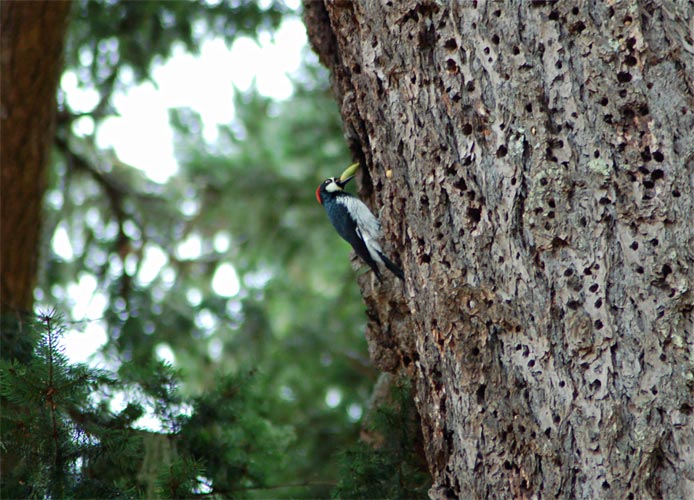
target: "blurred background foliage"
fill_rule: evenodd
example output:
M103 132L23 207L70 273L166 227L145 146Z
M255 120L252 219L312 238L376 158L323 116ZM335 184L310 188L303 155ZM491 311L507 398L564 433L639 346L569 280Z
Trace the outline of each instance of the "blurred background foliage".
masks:
M3 348L1 395L3 399L3 444L12 475L2 474L4 497L124 497L307 498L369 495L358 483L371 482L374 475L403 483L392 471L414 458L415 433L387 434L389 444L370 456L358 442L361 421L378 374L370 365L363 333L364 313L349 261L349 248L333 232L314 196L315 186L326 177L339 174L351 159L344 143L338 109L330 93L327 73L306 50L302 69L294 76L294 94L283 102L264 97L255 89L228 94L234 101L235 121L219 129L215 144L205 142L201 117L187 107L169 110L180 171L163 185L119 160L115 151L99 149L94 134L77 133L76 121L88 116L97 131L104 120L117 114L113 96L152 77L152 68L168 59L177 45L195 54L205 39L223 38L226 43L275 31L284 19L301 14L279 1L133 2L83 0L75 3L64 68L77 74L80 87L99 93L92 110L74 111L60 89L57 133L46 200L40 283L36 292L38 318L21 336L30 340L31 351ZM88 366L71 363L63 351L66 331L86 336L105 331L107 340ZM380 483L372 493L425 495L427 478L417 477L416 486L390 488ZM85 319L78 290L90 290L87 300L103 303L103 317ZM374 433L402 426L391 414ZM69 243L69 255L55 251L59 232ZM412 403L408 389L395 407L398 412ZM221 295L213 284L217 280L228 281Z

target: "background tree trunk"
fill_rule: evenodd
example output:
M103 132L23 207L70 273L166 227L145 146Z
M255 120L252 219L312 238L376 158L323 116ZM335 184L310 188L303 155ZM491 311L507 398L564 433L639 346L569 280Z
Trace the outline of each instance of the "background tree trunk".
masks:
M368 273L360 283L369 311L368 338L373 361L386 372L404 367L415 378L428 462L434 481L431 498L694 498L694 293L694 231L694 42L691 38L694 7L687 1L552 2L422 1L305 1L305 19L312 45L330 71L351 148L367 168L361 174L361 196L382 215L387 251L400 256L406 275L406 285L379 286Z
M63 44L70 7L70 2L47 0L43 1L3 1L1 5L1 89L0 128L2 133L1 180L2 186L1 207L2 212L0 266L0 305L3 313L13 311L26 312L31 310L33 302L33 290L37 272L42 200L45 188L46 169L53 137L56 108L56 90L62 64Z

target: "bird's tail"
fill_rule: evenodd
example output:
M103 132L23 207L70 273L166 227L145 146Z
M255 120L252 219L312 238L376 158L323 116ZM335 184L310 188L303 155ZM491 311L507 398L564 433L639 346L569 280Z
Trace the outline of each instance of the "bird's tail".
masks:
M400 279L404 281L404 274L401 268L399 267L390 260L381 252L378 253L387 268L396 276Z

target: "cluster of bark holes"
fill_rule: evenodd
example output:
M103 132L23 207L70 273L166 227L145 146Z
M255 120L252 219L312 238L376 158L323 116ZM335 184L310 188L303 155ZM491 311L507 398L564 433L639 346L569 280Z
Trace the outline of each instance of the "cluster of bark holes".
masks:
M469 205L466 210L466 216L475 228L481 220L482 210L481 206L486 202L483 196L478 200L479 206ZM474 190L469 190L464 178L461 177L452 185L462 193L467 192L467 195L470 201L475 201L476 197ZM454 175L457 173L455 167L451 166L445 171L450 175ZM470 162L463 162L467 165Z
M660 270L660 274L664 280L673 272L672 268L670 264L666 263L667 264L663 264ZM639 248L639 244L637 241L633 241L630 246L631 249L636 252ZM653 247L657 247L659 243L658 238L652 238L649 242ZM638 265L635 270L639 274L643 274L645 271L642 265Z
M571 310L577 310L582 304L582 302L578 300L572 299L567 302L566 306ZM565 277L569 278L574 275L575 272L573 268L567 267L563 273ZM590 293L596 294L599 290L599 284L593 283L588 289ZM603 322L599 319L594 321L594 328L597 330L601 330L604 326ZM594 303L594 307L597 309L601 308L603 304L603 299L599 296ZM592 276L592 271L590 267L586 267L583 271L583 276ZM596 264L592 267L599 271L601 265ZM633 249L635 243L638 249L638 243L634 242L632 246ZM656 244L657 246L657 239Z
M499 439L500 443L505 443L509 436L524 435L527 433L527 428L522 424L517 424L517 432L514 432L514 424L509 424L506 428L499 433ZM559 426L561 422L561 418L559 414L553 411L552 416L552 421L555 426ZM480 391L483 395L486 388L485 384L481 384L477 390L478 400L478 404L484 404L479 400ZM515 466L508 460L504 462L503 466L506 470L510 470ZM530 400L530 395L528 390L526 387L523 391L523 395L526 400ZM519 380L516 384L517 388L522 389L526 386L525 382ZM544 433L548 438L551 437L551 427L547 427L544 431ZM529 435L532 440L537 438L535 431L531 431ZM511 443L511 448L515 448L517 445L515 438L513 443ZM560 381L558 386L564 387L566 382Z
M641 165L637 171L641 176L642 185L648 190L653 189L657 181L664 179L664 172L661 168L656 168L651 171L646 165ZM652 153L647 145L646 147L641 153L641 159L646 163L647 163L654 159L657 163L662 163L664 159L664 156L662 152L658 150ZM681 196L680 191L675 187L671 193L673 197L677 198ZM628 179L632 182L636 182L638 177L633 173L628 173ZM651 199L653 194L646 192L643 196L643 200Z
M558 162L558 158L554 155L553 150L558 149L563 149L565 143L560 139L554 138L549 140L545 152L547 160L556 163Z
M515 348L516 348L516 351L522 351L521 356L528 359L530 351L528 346L526 345L521 344L517 344ZM536 360L534 359L530 359L527 363L528 368L532 368L536 365Z
M627 48L630 52L623 60L625 66L630 67L635 66L638 61L632 53L636 44L636 39L632 37L627 40ZM654 187L654 182L664 177L663 169L656 169L651 174L649 179L644 176L643 183L647 189ZM661 151L656 151L651 155L648 146L642 153L643 160L649 162L651 158L658 162L662 162L665 158ZM468 215L472 221L479 222L481 215L481 209L468 207ZM625 120L633 118L636 114L630 106L624 106L621 110L622 115ZM631 74L627 71L618 72L617 78L620 83L626 83L632 80ZM444 47L450 50L455 50L458 45L455 39L451 38L444 43ZM642 116L648 115L650 111L646 103L637 106L638 113ZM447 61L448 70L455 73L459 71L457 64L452 58ZM497 149L497 157L501 158L507 155L508 149L503 145ZM572 31L582 31L586 28L581 20L573 26ZM466 135L470 135L473 129L470 123L463 125L462 132ZM549 15L550 20L559 20L559 14L555 9ZM470 93L475 90L474 81L472 80L467 83L467 89ZM556 161L556 157L551 155L551 146L546 149L550 160ZM599 103L603 106L608 106L608 97L603 97ZM499 43L499 36L495 34L491 38L494 45ZM515 56L521 52L518 46L513 46L512 51ZM604 118L607 123L612 123L612 115L606 114ZM645 175L649 173L647 167L643 166L638 170ZM528 103L525 110L532 114L532 103ZM630 24L632 20L630 16L625 16L624 24ZM676 188L672 193L674 197L678 197L682 194ZM620 97L625 98L628 93L623 89L619 93ZM573 7L572 14L577 15L579 11L578 7ZM612 201L608 199L601 199L601 204L607 204ZM563 143L560 139L556 147L563 148ZM594 153L595 158L600 157L600 153L598 149ZM610 6L610 17L614 16L614 9ZM496 10L493 15L500 16L501 10ZM554 212L550 210L548 217L553 218ZM601 323L598 319L595 326L601 328ZM557 67L561 69L561 61L557 61ZM484 53L489 54L489 48L485 47ZM541 183L547 184L547 180L542 178ZM554 201L550 200L550 207ZM464 183L461 178L460 182Z
M484 54L489 56L490 52L490 48L488 46L483 49ZM488 61L489 63L493 62L493 57L488 57ZM508 79L511 77L509 75L509 78L505 78Z
M650 113L650 109L647 103L638 103L636 104L627 104L622 106L619 110L622 122L627 124L635 118L637 114L641 116L646 116ZM608 124L614 124L614 115L611 113L607 113L603 115L603 121ZM609 99L605 96L600 99L599 104L605 108L609 103ZM628 93L626 89L623 89L618 92L619 97L623 99L627 97Z
M582 20L578 20L569 25L568 31L572 34L582 33L581 32L587 28L585 24ZM562 24L566 24L567 19L566 16L561 16L558 10L554 9L549 13L548 18L553 21L561 21ZM574 16L579 14L580 11L578 7L574 6L571 11Z
M643 175L642 180L643 186L647 189L651 189L655 187L655 182L664 178L664 171L658 167L651 172L644 164L637 171ZM665 157L662 151L658 150L652 153L647 145L641 152L641 159L646 163L653 161L660 163L664 162ZM557 162L557 158L552 154L552 149L561 149L563 146L563 141L559 139L553 139L548 145L546 152L546 158L551 161ZM632 119L636 113L631 106L626 105L621 108L622 117L625 121ZM643 103L636 106L639 115L644 116L648 115L650 111L647 103ZM507 153L507 147L502 145L497 150L496 154L498 158L504 157ZM604 115L604 121L608 123L612 123L613 117L611 113ZM603 97L599 102L603 107L608 105L609 101L608 97ZM627 173L628 179L632 182L636 182L638 178L632 173ZM671 194L676 198L681 196L679 189L674 188ZM626 143L620 143L617 148L620 153L626 149ZM531 103L527 103L525 107L527 112L532 113L533 108ZM593 155L597 160L601 155L600 150L594 150ZM652 195L647 192L644 196L644 200L652 199ZM603 198L600 204L609 204L611 200ZM626 97L627 93L625 89L620 92L620 97Z
M661 269L661 273L664 277L664 278L668 276L672 271L672 270L669 264L665 264ZM660 244L657 238L654 238L649 241L652 247L656 247ZM638 241L633 241L630 247L634 251L638 250L639 246ZM639 274L643 274L645 271L642 265L638 265L635 270Z
M423 252L420 258L422 264L423 263L430 263L431 259L430 254L426 252ZM417 241L420 248L424 248L425 244L424 239L419 237Z
M570 25L569 32L574 34L582 32L586 27L585 23L580 20ZM560 21L565 25L567 20L566 16L560 16L559 11L555 9L550 12L548 18L554 21ZM630 15L626 15L623 19L623 24L628 26L634 21ZM614 16L615 10L611 5L608 9L608 17L611 18ZM574 15L578 15L580 11L579 7L574 6L570 12ZM534 4L541 6L545 3L538 0L534 0Z
M636 44L636 39L632 37L627 40L627 48L630 53L624 58L623 63L627 68L636 66L638 62L637 58L633 54L634 48ZM579 20L569 25L568 31L572 34L578 34L586 29L586 25L583 20ZM548 19L566 24L567 18L561 15L559 11L555 9L549 13ZM621 83L627 83L632 81L632 74L628 71L619 71L617 74L617 80ZM623 22L627 26L631 24L633 20L631 16L628 15L624 17ZM512 46L512 53L519 56L520 52L519 46ZM558 59L554 66L558 69L562 69L564 63ZM575 6L571 9L571 13L576 16L580 11L579 7ZM614 14L614 8L609 6L608 12L610 19ZM545 5L545 3L537 0L537 5ZM492 39L493 43L498 43L498 36L494 35L496 38L496 42Z
M637 58L634 55L634 49L637 41L635 37L631 37L627 39L626 45L629 52L625 58L623 62L626 67L625 70L619 71L617 74L617 79L619 83L627 83L632 80L632 76L628 69L630 67L636 66L637 62ZM630 25L632 20L631 16L625 16L625 25L627 20Z
M629 83L633 78L628 68L636 66L638 61L634 54L634 49L637 41L633 36L627 39L626 45L629 53L623 58L624 70L618 71L616 76L618 83ZM624 106L621 110L623 121L632 120L636 113L630 106ZM586 27L583 21L578 21L569 28L570 33L575 33L583 31ZM650 111L647 104L641 104L636 107L638 112L642 117L648 115ZM558 21L560 17L558 10L553 10L549 15L550 20ZM603 118L606 123L611 124L614 118L612 114L605 114ZM623 21L625 25L631 24L632 20L631 16L626 15ZM558 70L563 67L563 62L557 59L555 66ZM515 45L512 50L515 55L520 54L520 49ZM620 91L620 97L624 98L627 94L626 88ZM602 97L601 104L606 107L608 101L606 97ZM572 14L578 15L579 11L579 7L573 7ZM610 17L614 16L614 9L610 6ZM530 113L532 110L532 104L525 107ZM567 20L563 16L562 21Z
M554 219L556 214L554 210L556 207L556 203L554 199L550 198L547 203L549 209L545 215L546 219ZM539 206L534 209L534 214L538 216L543 214L545 208ZM548 180L544 177L540 179L540 184L545 187L548 183ZM549 220L543 226L545 230L550 230L552 226ZM531 228L535 228L535 224L531 224Z

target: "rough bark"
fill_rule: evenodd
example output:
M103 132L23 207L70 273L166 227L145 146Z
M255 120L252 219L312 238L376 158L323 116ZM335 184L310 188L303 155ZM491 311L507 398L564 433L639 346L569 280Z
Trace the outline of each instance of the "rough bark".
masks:
M433 477L432 498L694 498L694 294L694 233L691 226L694 203L694 6L686 1L559 2L423 1L325 1L305 1L305 20L312 45L330 71L351 148L365 167L360 183L361 197L381 214L387 251L401 258L407 282L380 286L369 274L359 282L371 317L367 330L372 360L384 371L407 370L414 376L429 466Z
M34 286L37 272L42 200L45 188L46 169L53 135L56 106L56 90L62 62L63 42L66 31L70 2L46 0L42 1L2 1L1 6L1 75L0 128L2 135L1 173L2 192L0 208L2 212L0 266L0 305L3 313L9 311L26 312L31 310Z

